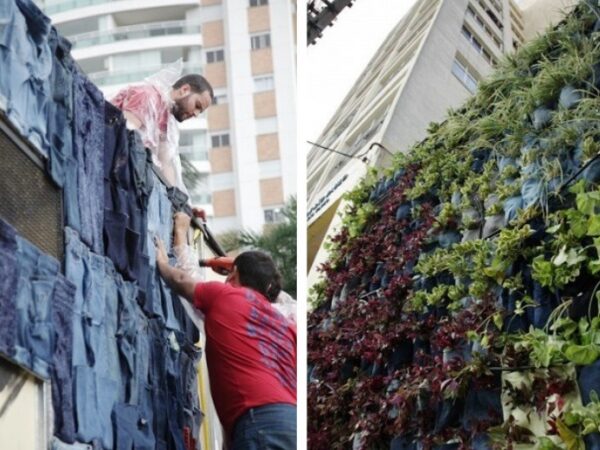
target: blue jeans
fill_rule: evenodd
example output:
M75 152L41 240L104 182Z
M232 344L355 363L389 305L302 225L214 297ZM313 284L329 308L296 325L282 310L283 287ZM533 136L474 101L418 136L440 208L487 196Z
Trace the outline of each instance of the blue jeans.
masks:
M52 386L52 401L54 408L54 434L66 442L73 442L75 438L75 421L73 405L73 387L71 367L72 363L72 354L73 338L72 327L73 303L75 296L75 286L63 277L59 276L56 282L51 304L52 314L52 327L56 337L53 354L53 366L51 374Z
M297 428L296 417L296 406L288 404L273 404L252 408L242 415L236 422L234 429L232 441L232 450L289 450L296 449L296 432Z
M104 191L103 172L104 154L104 99L102 94L95 85L88 80L82 73L74 72L74 122L73 151L77 164L77 182L78 204L80 211L80 224L66 223L80 232L81 238L93 251L99 254L103 253L102 231L104 210L103 205Z
M0 315L0 352L8 356L13 356L15 349L15 343L16 339L15 326L17 322L16 297L19 279L19 266L17 258L17 251L16 230L0 218L0 275L0 310L3 312Z
M52 27L49 38L49 43L53 59L50 85L53 101L49 103L48 112L48 129L47 138L50 143L50 151L48 157L48 172L56 184L61 187L65 185L66 169L66 162L68 158L72 158L73 97L73 73L74 63L70 55L71 45L68 40L58 35L56 29Z
M19 267L19 280L16 297L17 320L15 324L17 330L14 359L20 364L32 370L43 378L49 378L52 361L53 338L51 324L50 301L59 268L58 261L42 252L32 244L18 235L16 239L18 245L17 258L17 263Z
M53 437L51 445L51 450L92 450L92 445L79 443L71 443L71 444L63 442L59 438Z

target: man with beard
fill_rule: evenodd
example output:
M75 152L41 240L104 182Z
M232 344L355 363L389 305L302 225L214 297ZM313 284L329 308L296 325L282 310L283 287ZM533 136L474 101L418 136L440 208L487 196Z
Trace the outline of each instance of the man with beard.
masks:
M207 109L213 103L213 89L205 78L197 74L189 74L178 79L170 88L162 89L160 83L147 82L142 84L129 86L120 91L110 102L122 110L127 123L128 128L137 130L141 135L143 145L151 151L154 163L160 168L167 181L178 187L182 187L180 163L177 150L179 138L177 123L196 117Z

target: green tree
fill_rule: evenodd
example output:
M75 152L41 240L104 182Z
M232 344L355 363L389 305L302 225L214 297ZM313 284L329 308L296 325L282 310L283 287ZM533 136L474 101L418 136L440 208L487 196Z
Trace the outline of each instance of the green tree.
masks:
M291 197L286 204L282 212L284 216L285 220L282 222L267 228L264 232L260 233L248 231L244 231L239 234L239 246L262 250L270 254L281 272L283 279L283 289L296 299L297 265L297 202L295 197Z

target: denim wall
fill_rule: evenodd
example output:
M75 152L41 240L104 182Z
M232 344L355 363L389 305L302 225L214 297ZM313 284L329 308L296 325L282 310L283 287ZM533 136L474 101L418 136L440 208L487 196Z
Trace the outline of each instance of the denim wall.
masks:
M0 0L0 107L11 122L47 159L47 175L62 188L65 238L64 261L57 261L27 241L8 223L0 219L0 353L51 383L54 424L54 449L79 448L114 449L195 449L202 414L199 408L196 368L202 352L193 344L198 341L198 331L187 316L179 300L158 276L152 238L155 234L170 243L173 212L182 208L187 198L174 188L167 189L154 174L150 156L135 132L127 130L122 113L106 101L96 86L87 79L70 56L70 43L60 36L31 0Z

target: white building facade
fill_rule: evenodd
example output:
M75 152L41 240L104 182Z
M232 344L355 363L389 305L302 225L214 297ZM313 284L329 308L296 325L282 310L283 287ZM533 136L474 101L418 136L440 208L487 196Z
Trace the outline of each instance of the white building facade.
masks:
M336 212L343 208L342 194L352 189L365 174L369 166L384 167L390 165L392 153L408 151L411 146L424 138L429 123L442 120L448 108L460 106L476 90L478 82L491 72L503 54L512 52L525 42L527 25L523 19L523 12L513 0L419 0L391 32L373 57L320 136L316 143L354 157L337 154L314 146L309 152L307 170L308 250L309 286L318 280L318 265L327 259L327 253L322 245L324 240L335 233L340 221ZM560 9L568 1L552 0L536 0L528 10L529 16L537 8L549 8ZM547 22L536 25L536 31L542 31ZM561 16L554 13L553 20Z

